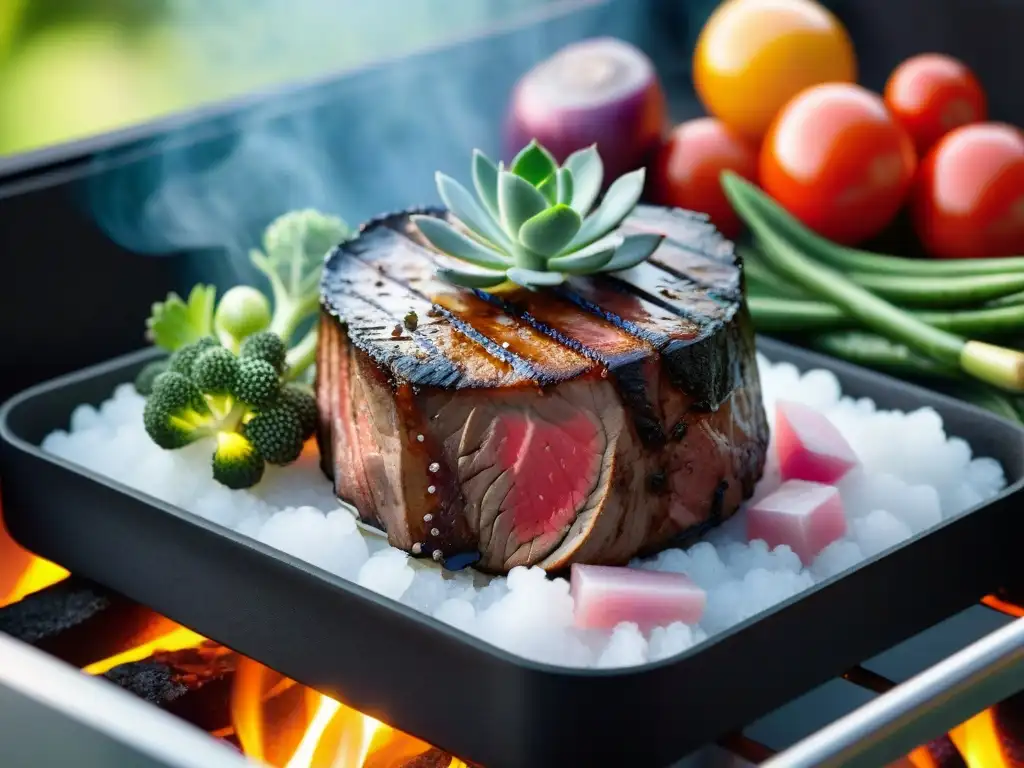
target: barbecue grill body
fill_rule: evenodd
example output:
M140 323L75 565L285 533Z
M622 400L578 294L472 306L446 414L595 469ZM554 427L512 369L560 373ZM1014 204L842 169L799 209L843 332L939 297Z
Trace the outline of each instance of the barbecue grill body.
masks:
M660 767L968 605L1014 579L1014 543L1020 541L1024 439L1014 426L955 401L764 340L761 349L777 360L837 370L845 391L902 409L934 405L951 431L1002 461L1015 485L999 498L681 656L644 668L605 672L563 670L526 663L391 602L207 522L52 460L29 445L62 426L78 402L98 403L139 368L147 355L113 363L29 393L6 406L1 423L0 474L8 526L20 543L298 679L438 745L494 768L611 764ZM169 150L212 164L235 148L252 126L269 125L283 137L298 136L296 126L326 119L345 126L326 149L331 162L348 171L354 189L369 181L380 141L345 120L370 98L381 98L395 74L428 103L448 88L471 88L461 73L475 68L489 87L472 95L493 115L435 145L414 140L387 146L393 160L405 166L408 186L365 190L354 209L341 212L352 220L434 198L430 172L439 167L456 173L474 145L493 151L504 98L524 63L513 52L527 50L536 61L585 32L626 35L650 51L663 74L675 118L698 114L678 40L694 34L698 19L684 17L659 0L612 0L610 8L636 7L637 28L610 27L607 7L591 6L538 26L520 28L300 87L212 107L135 129L0 162L0 240L9 254L0 288L0 322L9 363L0 364L0 397L55 375L92 365L141 346L142 322L153 300L200 279L223 280L228 276L206 271L210 255L192 247L145 259L113 241L95 219L96 194L125 187L141 205L156 189L157 170ZM1024 25L1024 5L992 0L832 0L861 53L865 84L878 88L899 59L924 50L947 50L970 62L991 92L993 117L1024 124L1023 106L1005 76L1024 55L1013 31ZM250 238L265 224L266 211L252 214ZM122 216L140 215L128 204Z
M0 412L0 473L8 530L24 546L288 675L457 755L496 768L587 765L598 759L630 766L663 766L731 730L737 729L862 661L965 608L1014 579L1014 553L1024 528L1019 510L1024 493L1024 430L979 409L897 381L764 338L758 347L773 360L835 371L846 394L873 398L883 408L935 407L949 430L1003 463L1012 485L995 500L873 558L853 571L815 587L673 659L624 670L574 670L535 664L502 651L421 614L233 532L51 457L35 447L49 431L66 426L73 407L82 402L98 404L154 355L148 351L35 388L9 401Z

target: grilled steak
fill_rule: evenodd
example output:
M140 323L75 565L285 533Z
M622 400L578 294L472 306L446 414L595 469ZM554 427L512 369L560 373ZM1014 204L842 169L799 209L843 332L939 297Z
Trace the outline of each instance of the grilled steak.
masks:
M572 279L558 288L541 292L489 293L457 288L435 277L435 252L424 242L406 213L375 219L328 257L323 278L317 380L321 419L318 433L323 469L333 479L337 495L355 506L364 521L385 530L392 545L458 568L474 562L484 571L501 573L521 564L557 570L575 562L617 564L696 536L731 515L751 492L763 469L769 433L760 396L751 323L743 302L740 269L730 244L695 213L640 206L622 226L623 231L657 231L667 236L650 261L613 275ZM443 209L414 212L445 216Z

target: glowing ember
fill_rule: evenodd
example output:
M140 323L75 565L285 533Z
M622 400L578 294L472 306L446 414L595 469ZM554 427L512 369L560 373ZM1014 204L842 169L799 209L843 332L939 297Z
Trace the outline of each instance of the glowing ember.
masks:
M962 724L950 732L950 737L961 753L969 768L1016 768L1004 755L996 728L995 720L992 709L988 709Z
M100 675L122 664L143 660L160 651L174 651L197 646L205 641L204 637L184 627L179 627L152 640L129 649L123 652L91 664L83 669L85 673L93 675Z
M939 766L926 747L919 747L907 756L907 761L915 768L941 768Z
M1014 617L1024 617L1024 608L1005 601L993 595L990 595L983 598L982 603L993 609Z

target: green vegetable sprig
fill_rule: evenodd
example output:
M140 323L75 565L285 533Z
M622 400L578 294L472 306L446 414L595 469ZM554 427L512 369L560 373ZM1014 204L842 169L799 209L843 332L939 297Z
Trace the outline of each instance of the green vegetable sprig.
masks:
M185 300L171 292L165 301L156 303L147 322L147 339L173 354L148 365L139 373L134 386L147 399L144 414L145 430L158 446L171 451L205 438L214 438L213 477L232 489L252 487L263 477L265 463L286 465L297 459L316 426L317 408L311 390L301 383L315 361L317 334L315 323L297 341L295 337L319 307L319 283L325 254L352 234L344 221L310 209L287 213L272 222L264 234L262 251L251 251L250 260L269 282L273 301L255 287L241 285L229 289L217 303L214 286L196 285Z
M147 397L143 418L147 434L161 449L176 450L208 437L215 440L212 465L214 479L231 489L249 488L262 480L266 464L288 465L300 457L305 441L314 433L317 421L316 401L309 387L287 381L284 376L286 349L279 336L269 331L262 331L245 338L237 354L209 336L181 347L170 356L167 369L156 376L144 387Z
M310 328L300 340L295 340L296 333L315 313L319 304L319 284L324 257L330 249L351 236L351 230L341 219L313 210L301 210L284 214L269 225L264 234L262 251L252 250L250 261L268 279L273 301L257 288L242 285L230 288L217 303L215 286L199 284L192 289L186 301L172 291L163 302L154 303L147 323L147 340L171 353L208 336L215 336L225 348L237 352L247 337L268 329L283 340L287 348L286 375L291 379L300 379L315 359L316 327ZM139 375L144 387L166 368L166 362L160 361L152 364Z
M612 232L636 206L643 188L645 173L642 168L614 180L600 204L591 212L602 186L604 169L595 145L571 154L561 167L544 147L533 141L516 156L507 170L475 149L473 157L472 176L477 198L453 179L439 172L436 176L437 191L449 210L465 228L465 233L441 219L429 216L412 216L423 236L441 252L467 264L439 269L440 276L452 283L469 288L492 288L507 282L531 289L559 285L569 276L625 270L649 258L664 237L656 234L621 235Z

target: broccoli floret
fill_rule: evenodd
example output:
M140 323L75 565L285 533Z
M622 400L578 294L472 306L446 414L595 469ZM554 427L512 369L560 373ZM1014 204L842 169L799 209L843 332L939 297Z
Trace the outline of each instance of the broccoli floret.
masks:
M268 407L276 401L281 389L281 383L279 375L270 364L262 360L250 359L241 359L238 363L238 369L234 389L232 393L239 401L252 408L257 409Z
M279 404L255 413L243 426L243 434L249 439L266 461L272 464L285 465L295 461L301 453L305 441L302 432L302 425L296 412L284 403Z
M229 350L219 346L215 346L200 352L193 365L191 377L194 382L203 393L221 396L230 394L234 391L239 368L238 358Z
M318 421L318 406L314 395L307 387L293 383L288 383L281 391L281 402L293 410L299 418L304 441L308 439L315 433Z
M262 360L270 364L280 374L284 372L287 352L286 346L279 336L271 332L260 332L247 337L241 344L239 356L244 359L253 359Z
M257 484L263 477L265 466L264 459L249 440L238 432L222 432L217 435L216 448L212 458L213 476L216 481L233 490L249 488Z
M155 377L143 412L146 431L157 444L166 449L180 448L204 437L216 437L217 445L213 457L213 477L231 489L250 488L262 478L266 462L286 466L301 455L305 441L314 433L318 418L315 398L309 389L294 383L284 383L282 374L263 357L269 356L281 363L283 349L280 339L270 334L260 334L247 343L244 351L251 356L241 357L210 339L179 349L170 360L171 368ZM174 369L184 369L191 359L189 375Z
M251 252L252 264L266 276L272 290L274 306L258 289L240 285L228 291L217 305L213 286L195 286L185 303L176 293L156 305L147 324L149 339L173 352L167 361L147 366L137 379L137 390L148 398L143 414L146 430L157 445L167 449L180 448L204 437L216 437L217 447L213 457L213 476L229 488L248 488L260 481L266 463L287 464L299 458L306 440L314 434L318 420L316 400L308 388L295 384L311 375L317 348L317 325L308 323L319 308L319 285L324 259L329 250L352 235L346 223L310 209L282 215L266 229L263 251Z
M137 376L134 383L136 390L140 395L147 396L152 392L153 384L157 376L168 370L168 360L157 360L150 363L143 367Z
M152 305L151 315L146 322L147 329L146 336L149 341L158 346L173 352L182 347L212 333L216 288L211 285L199 285L193 287L186 302L176 293L169 293L164 302L157 302Z
M194 363L201 353L208 349L219 346L219 341L211 336L205 336L181 347L172 354L168 361L169 370L182 374L187 377L191 376Z
M204 436L211 434L208 430L213 418L207 403L199 390L188 377L173 371L167 371L156 377L153 383L153 387L144 407L143 419L146 432L157 445L165 449L175 449L183 447Z

